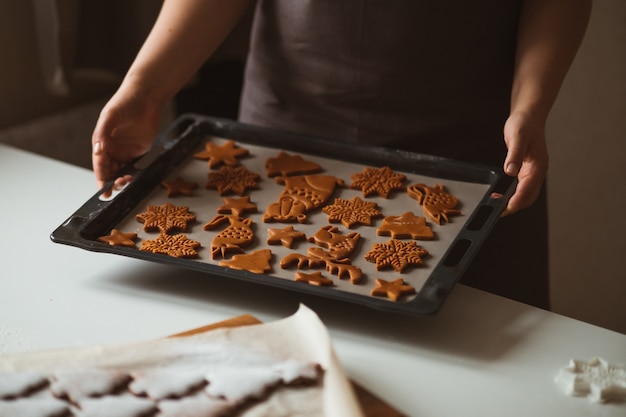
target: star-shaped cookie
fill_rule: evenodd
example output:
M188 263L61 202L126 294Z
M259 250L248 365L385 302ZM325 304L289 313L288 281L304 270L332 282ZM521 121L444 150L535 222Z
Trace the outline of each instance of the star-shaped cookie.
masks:
M246 155L250 152L244 148L237 147L233 140L228 140L221 146L211 142L207 142L205 145L206 150L193 154L196 159L208 160L208 165L210 169L212 169L223 163L227 165L238 165L239 163L238 158Z
M138 237L136 233L124 233L116 229L112 229L109 235L98 237L98 240L113 246L122 246L134 248L137 247L134 240Z
M396 303L402 295L406 295L415 294L416 291L414 287L409 285L405 284L402 278L399 278L392 281L387 281L378 277L376 280L376 288L372 289L371 294L373 296L385 296Z
M373 202L364 201L358 197L354 197L349 200L341 198L336 198L333 204L323 207L322 211L328 215L328 221L332 223L341 222L345 227L350 228L356 224L371 225L373 217L382 217L382 213L378 208L377 203Z
M268 229L268 237L266 243L270 245L275 245L280 244L290 249L293 245L294 241L307 239L305 233L295 230L293 226L289 226L281 229L272 228Z
M226 197L223 199L224 205L218 208L217 212L221 214L231 214L240 217L245 213L249 212L253 212L253 213L257 211L257 205L250 202L250 196L244 196L240 198L234 198Z
M167 190L167 197L169 198L174 197L180 195L189 196L193 196L193 190L198 187L198 182L189 182L185 181L182 177L178 177L172 181L165 180L161 182L161 186Z

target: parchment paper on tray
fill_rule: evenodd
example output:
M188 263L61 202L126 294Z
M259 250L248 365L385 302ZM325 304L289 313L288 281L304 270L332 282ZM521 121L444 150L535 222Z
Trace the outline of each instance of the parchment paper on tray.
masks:
M118 345L80 348L0 356L0 415L20 415L19 410L50 410L42 416L62 415L170 416L193 415L211 409L218 415L257 416L276 415L305 416L362 416L356 397L334 353L328 332L316 314L304 305L292 316L270 323L231 328L223 328L192 335ZM58 413L64 409L75 414Z

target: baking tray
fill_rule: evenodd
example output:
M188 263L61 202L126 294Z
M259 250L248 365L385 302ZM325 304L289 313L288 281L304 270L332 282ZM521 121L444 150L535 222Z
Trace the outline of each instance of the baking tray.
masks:
M79 208L51 234L52 241L92 251L121 255L191 269L227 279L235 279L268 285L367 306L376 309L414 315L431 314L437 312L497 221L515 187L515 180L492 167L381 147L342 142L243 124L230 120L185 113L158 136L149 152L123 169L118 175L132 175L133 180L122 189L105 198L104 191L113 189L113 181L106 185ZM405 184L423 183L431 187L438 183L459 199L461 215L449 217L449 222L438 225L427 219L436 239L415 242L429 252L422 266L406 268L401 274L392 269L377 271L375 264L365 260L364 256L374 243L385 243L392 237L375 235L382 218L373 218L371 226L357 225L348 229L340 223L329 223L328 216L319 209L310 212L306 223L263 223L262 217L267 206L275 201L285 186L266 176L265 163L268 158L277 156L281 150L317 163L324 169L320 174L335 176L344 180L345 187L337 187L326 204L332 204L335 198L350 199L357 196L363 200L376 202L383 216L399 215L411 210L416 216L424 216L421 206L404 191L395 191L386 199L376 195L363 196L361 190L350 189L351 175L370 167L376 168L386 166L408 178ZM260 176L259 187L245 192L258 207L258 212L243 214L252 220L256 239L244 252L267 248L272 250L272 271L263 275L219 266L220 257L213 259L210 248L212 239L222 228L207 232L201 226L214 218L225 197L240 197L236 195L220 196L216 190L205 188L210 170L207 161L195 159L193 155L204 149L208 140L222 145L226 140L234 140L237 146L249 149L249 155L239 159L240 164ZM363 270L363 278L357 285L321 270L322 274L334 281L333 287L319 287L294 281L295 267L282 269L278 263L289 253L306 254L307 248L315 245L306 241L296 242L291 249L278 245L266 245L268 228L282 228L290 225L310 237L323 226L335 225L343 235L355 231L362 237L350 260ZM198 218L184 233L191 239L201 242L198 259L185 259L139 250L142 240L155 239L158 234L145 232L142 224L134 218L149 205L160 205L167 202L188 208ZM400 278L417 289L416 294L403 297L397 301L370 295L377 278L392 280ZM168 198L160 182L179 177L199 183L192 197L182 196ZM137 248L114 246L98 241L98 237L108 235L113 228L138 234Z

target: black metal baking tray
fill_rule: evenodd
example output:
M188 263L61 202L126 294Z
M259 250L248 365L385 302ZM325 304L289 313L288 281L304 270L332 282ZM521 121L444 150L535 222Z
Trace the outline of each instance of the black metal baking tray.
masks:
M112 181L87 201L51 234L52 241L92 251L109 253L192 269L216 276L253 282L363 305L376 309L414 315L433 314L439 309L497 221L515 187L515 180L492 167L380 147L347 143L243 124L234 121L193 114L185 114L177 119L157 139L149 152L121 171L120 175L130 174L134 180L107 199L102 193L113 188ZM322 226L335 225L344 234L355 231L363 237L351 259L363 270L364 278L358 285L321 271L335 282L334 287L319 287L294 281L295 270L279 268L279 260L287 253L305 253L312 243L298 243L292 249L265 244L266 229L287 227L282 223L264 223L261 219L267 204L275 201L283 186L265 175L264 164L269 156L276 156L281 150L319 163L324 169L322 173L342 178L347 186L336 188L328 203L337 198L350 199L356 195L367 201L375 201L385 216L402 214L409 210L422 217L422 207L403 192L395 192L387 199L376 196L363 197L360 190L349 189L351 174L363 171L367 167L388 167L407 176L407 184L420 182L431 186L441 184L460 200L461 216L450 217L450 222L439 225L429 222L436 236L436 240L416 242L430 252L422 267L409 268L400 274L392 270L376 271L375 265L364 260L364 255L374 243L386 242L390 236L376 236L375 231L382 219L374 219L371 226L361 225L348 229L337 223L329 223L326 215L320 209L310 213L306 224L290 223L309 237ZM258 213L246 215L252 219L257 236L252 247L246 248L247 252L266 247L273 252L273 270L266 274L257 274L218 266L219 259L212 259L209 248L212 235L201 227L216 215L216 208L222 205L224 196L203 187L209 170L207 162L192 157L210 141L233 140L238 146L250 149L250 155L240 159L241 164L262 177L258 189L245 192L258 207ZM187 207L199 218L185 234L190 238L202 242L199 259L185 259L139 250L140 242L157 236L143 231L143 225L134 218L149 205L159 205L166 202ZM396 302L370 295L376 277L390 280L401 277L418 291ZM179 176L200 183L195 196L167 198L161 182ZM98 241L98 237L109 234L112 228L139 234L138 248L114 246Z

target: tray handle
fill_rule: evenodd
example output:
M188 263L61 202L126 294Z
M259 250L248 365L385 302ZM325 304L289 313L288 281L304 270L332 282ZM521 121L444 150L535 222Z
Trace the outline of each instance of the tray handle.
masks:
M517 184L517 179L501 173L499 179L491 188L450 246L442 258L437 274L438 278L436 284L430 285L423 289L428 298L435 300L445 298L455 284L468 267L484 242L488 237L490 231L494 228L507 205L509 199L515 191Z

